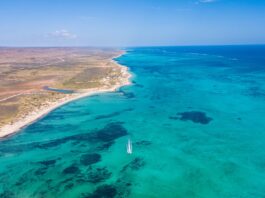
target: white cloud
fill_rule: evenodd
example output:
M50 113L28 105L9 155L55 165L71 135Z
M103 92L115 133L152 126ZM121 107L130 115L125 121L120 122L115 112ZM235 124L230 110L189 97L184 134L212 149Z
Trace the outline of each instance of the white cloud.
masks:
M57 30L51 33L49 33L49 36L52 37L64 39L76 39L77 37L78 36L74 34L69 32L68 30L62 29L61 30Z

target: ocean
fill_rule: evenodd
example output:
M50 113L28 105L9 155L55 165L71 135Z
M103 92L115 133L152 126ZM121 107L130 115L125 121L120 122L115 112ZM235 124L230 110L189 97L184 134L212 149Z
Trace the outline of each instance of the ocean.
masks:
M189 198L264 198L265 194L265 46L261 45L245 46L150 47L128 48L126 54L116 59L120 64L128 66L133 75L132 85L123 87L115 92L100 94L78 100L62 106L14 135L0 142L0 198L38 198L42 197L49 198L61 197L70 198L109 198L116 197L149 198L163 197L172 198L182 197ZM126 145L129 138L132 142L133 154L126 153Z

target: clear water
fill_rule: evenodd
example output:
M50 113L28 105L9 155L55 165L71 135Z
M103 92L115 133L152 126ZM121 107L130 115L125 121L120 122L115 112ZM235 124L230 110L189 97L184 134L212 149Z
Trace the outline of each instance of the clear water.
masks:
M40 120L13 136L0 142L0 197L64 197L68 198L83 197L174 197L196 198L235 197L264 198L265 192L265 46L222 46L217 47L186 47L140 48L129 49L127 54L118 59L120 63L128 66L133 73L133 85L124 87L118 92L98 95L76 101L59 108ZM129 137L132 141L133 154L128 155L125 148Z

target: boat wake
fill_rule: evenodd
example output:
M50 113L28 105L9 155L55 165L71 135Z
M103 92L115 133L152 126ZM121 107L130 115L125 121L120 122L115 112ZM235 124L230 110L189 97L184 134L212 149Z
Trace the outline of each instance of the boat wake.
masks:
M127 148L127 152L128 154L132 154L132 144L130 139L128 139Z

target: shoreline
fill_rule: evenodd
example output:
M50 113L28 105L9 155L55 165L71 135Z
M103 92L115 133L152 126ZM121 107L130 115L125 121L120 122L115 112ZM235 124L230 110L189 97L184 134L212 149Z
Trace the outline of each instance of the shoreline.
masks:
M25 117L18 120L13 123L5 125L4 126L0 128L0 140L11 136L15 134L24 128L37 121L45 116L54 110L68 103L82 98L91 96L92 95L110 92L114 92L115 91L121 87L132 84L131 83L130 79L133 75L129 72L129 68L125 66L120 64L116 61L114 59L118 58L126 53L126 51L122 51L118 56L113 57L110 61L111 61L121 68L121 74L122 72L121 79L122 77L121 82L112 86L112 87L107 88L101 87L103 88L96 88L87 90L83 90L79 92L74 93L70 95L66 95L66 96L53 103L49 104L48 107L45 105L29 114Z

